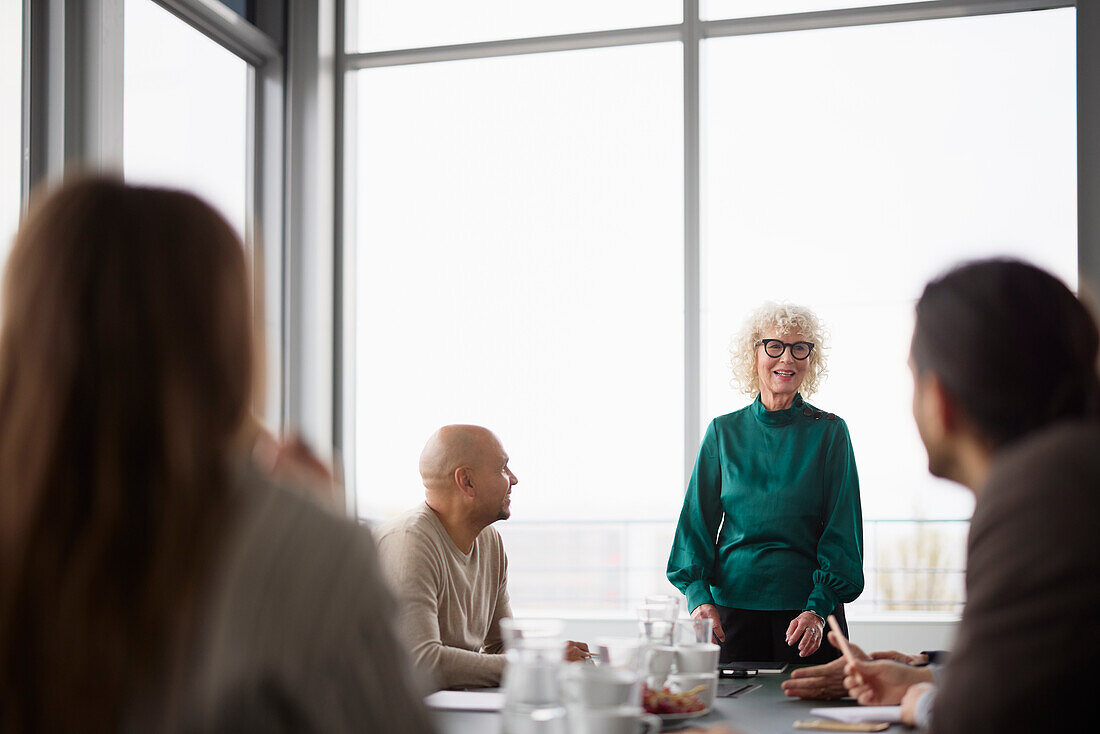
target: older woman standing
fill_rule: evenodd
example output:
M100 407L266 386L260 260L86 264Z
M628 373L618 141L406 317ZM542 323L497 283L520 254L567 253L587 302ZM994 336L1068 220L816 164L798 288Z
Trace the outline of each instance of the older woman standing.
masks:
M842 603L854 600L862 591L862 524L857 472L850 438L844 421L807 403L801 394L812 395L825 371L822 329L815 315L804 307L767 303L752 314L731 347L734 381L756 399L751 405L713 420L707 429L685 497L667 567L667 578L686 595L693 617L710 619L725 661L828 662L840 654L823 636L824 618L834 613L845 627Z

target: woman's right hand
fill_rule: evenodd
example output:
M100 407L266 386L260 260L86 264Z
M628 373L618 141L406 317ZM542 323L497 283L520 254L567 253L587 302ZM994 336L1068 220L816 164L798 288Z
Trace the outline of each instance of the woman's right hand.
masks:
M716 639L720 642L724 642L725 636L721 624L719 614L716 608L713 604L702 604L694 609L691 614L691 619L706 619L711 621L713 634Z

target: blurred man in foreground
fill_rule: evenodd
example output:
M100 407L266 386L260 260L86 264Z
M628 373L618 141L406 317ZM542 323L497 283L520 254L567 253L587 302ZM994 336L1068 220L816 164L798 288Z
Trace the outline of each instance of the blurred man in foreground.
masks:
M1092 718L1092 684L1086 673L1100 648L1100 627L1095 620L1100 604L1100 538L1094 524L1100 513L1100 384L1097 377L1098 332L1087 310L1061 282L1041 270L1019 262L996 260L964 266L929 284L919 302L910 358L915 384L913 410L932 473L967 486L977 497L968 543L967 602L955 648L935 688L921 669L886 661L858 661L847 666L846 688L862 705L901 703L903 720L937 732L1050 731L1068 729Z

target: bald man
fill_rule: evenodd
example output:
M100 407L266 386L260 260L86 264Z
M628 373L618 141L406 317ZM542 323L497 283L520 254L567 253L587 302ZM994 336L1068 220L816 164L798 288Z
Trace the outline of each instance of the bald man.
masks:
M419 467L426 492L426 502L379 528L378 536L381 564L399 601L398 627L419 667L431 674L438 688L498 686L505 663L499 621L511 615L507 586L507 561L500 536L490 524L510 517L510 492L518 480L508 467L509 458L497 437L487 429L468 425L449 425L434 432L421 454Z

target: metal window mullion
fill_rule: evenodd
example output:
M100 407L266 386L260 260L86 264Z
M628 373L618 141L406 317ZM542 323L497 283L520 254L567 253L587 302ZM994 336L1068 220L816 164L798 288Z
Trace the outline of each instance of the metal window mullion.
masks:
M346 52L350 32L354 33L354 18L349 19L346 0L335 0L335 61L334 118L335 122L334 157L333 235L334 239L333 282L334 287L333 430L334 465L345 494L345 510L350 517L357 518L359 508L355 448L355 384L356 342L355 338L356 308L354 281L356 270L355 251L349 246L354 243L356 174L356 167L347 165L347 159L355 160L356 132L348 127L349 109L355 110L357 97L351 87L352 81L346 69Z
M78 165L84 170L120 170L122 162L123 86L123 0L42 0L24 4L24 59L21 186L24 204L31 189L45 181L60 181L70 166Z
M1092 204L1100 193L1100 48L1096 44L1097 35L1100 31L1100 6L1093 2L1081 2L1076 14L1077 26L1077 132L1078 264L1079 292L1095 306L1100 298L1100 215Z
M269 36L218 2L205 2L201 0L152 0L159 5L209 37L250 64L258 67L280 56L278 46Z
M244 242L250 262L256 263L258 250L257 233L259 212L262 207L259 196L262 174L260 149L262 138L262 90L258 72L254 66L248 64L246 76L246 104L245 143L246 147L245 220ZM252 274L253 284L254 310L257 305L254 300L259 297L256 285L257 274L254 270Z
M1073 0L940 0L931 2L921 2L746 18L699 21L697 1L691 5L696 9L694 16L685 15L683 24L655 26L427 47L345 54L344 71L357 71L361 69L446 61L665 42L687 38L685 31L690 25L692 38L704 38L899 22L1073 7ZM197 0L156 0L163 4L193 3Z
M345 56L345 70L350 71L381 67L516 55L677 41L683 36L680 24L616 30L525 38L430 47L350 54Z
M683 51L684 160L683 165L684 187L684 256L683 261L684 303L684 458L685 486L691 474L700 439L701 403L701 355L700 326L701 318L700 213L700 66L701 24L699 18L699 0L684 0L682 33Z
M282 238L281 204L283 189L282 136L282 62L277 58L260 67L248 66L247 144L248 152L246 167L246 241L252 266L254 320L257 334L263 348L263 395L254 396L258 412L269 425L281 426L283 411L281 388L283 380L282 357L283 343L279 327L283 322L283 306L279 299L282 288Z
M43 11L43 5L33 3L29 0L23 0L22 21L21 121L20 219L26 214L31 191L37 181L44 176L46 154L45 145L41 131L45 130L45 120L41 118L48 105L38 103L38 98L48 90L45 80L45 64L41 61L47 46L38 43L39 27L45 27L47 15Z
M705 21L701 24L703 38L760 34L941 19L1074 7L1076 3L1071 0L940 0L933 2L921 2L779 15Z

